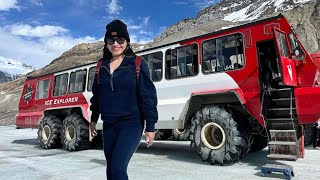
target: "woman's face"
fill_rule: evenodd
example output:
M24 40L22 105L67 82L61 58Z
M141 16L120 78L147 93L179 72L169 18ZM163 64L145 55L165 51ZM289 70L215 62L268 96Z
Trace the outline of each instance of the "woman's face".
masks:
M125 50L127 46L127 42L124 38L120 37L111 37L113 38L108 38L107 41L107 45L108 49L112 54L113 58L114 56L118 56L122 55Z

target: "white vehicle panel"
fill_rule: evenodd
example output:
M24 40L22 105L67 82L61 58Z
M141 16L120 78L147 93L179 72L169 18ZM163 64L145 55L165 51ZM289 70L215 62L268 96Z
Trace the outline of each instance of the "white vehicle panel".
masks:
M200 73L198 76L181 78L179 79L168 80L164 79L162 81L154 83L157 89L158 103L159 121L176 120L184 120L178 118L185 116L180 116L187 102L190 98L192 93L198 92L213 91L228 89L235 89L239 88L238 84L226 73L222 72L220 73L205 75Z

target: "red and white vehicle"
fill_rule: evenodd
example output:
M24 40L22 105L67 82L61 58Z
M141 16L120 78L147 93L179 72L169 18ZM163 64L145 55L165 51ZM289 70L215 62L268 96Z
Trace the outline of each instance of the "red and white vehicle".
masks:
M205 161L222 164L236 161L244 156L250 151L260 150L269 144L269 158L295 159L303 155L303 138L305 125L316 122L320 117L320 90L319 85L320 55L316 53L310 56L300 42L284 16L278 16L184 40L137 52L141 56L148 61L151 77L157 89L158 101L159 120L156 126L159 138L166 139L173 134L176 140L191 140L191 145L201 157ZM95 72L96 62L74 68L37 77L31 77L26 80L19 105L19 112L16 116L16 127L21 128L38 128L38 138L41 146L45 148L54 148L62 144L67 150L76 150L90 148L88 124L91 113L89 109L91 95L91 88ZM102 130L102 122L99 118L97 129Z

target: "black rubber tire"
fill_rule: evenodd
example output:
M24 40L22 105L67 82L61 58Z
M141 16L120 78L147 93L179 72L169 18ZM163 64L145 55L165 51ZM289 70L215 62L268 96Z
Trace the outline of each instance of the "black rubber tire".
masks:
M171 136L172 138L172 130L166 129L158 129L157 131L156 129L155 136L155 140L168 140Z
M64 119L63 123L63 127L61 136L61 140L64 148L69 151L73 151L84 150L90 148L89 133L89 123L84 120L81 115L75 114L71 114Z
M62 123L60 119L53 115L47 115L40 121L37 134L38 134L37 138L41 147L45 149L50 149L57 148L61 147L61 141L60 137L62 129Z
M235 162L242 158L249 152L250 148L249 136L249 132L248 128L244 126L244 123L237 122L230 112L229 112L224 108L216 106L209 106L203 108L196 113L192 120L192 124L190 130L190 138L191 142L190 146L194 148L197 154L199 154L203 161L207 161L213 164L219 163L221 165L228 163ZM223 145L219 148L215 149L211 149L205 145L201 137L201 129L208 123L215 123L219 125L223 130L225 134L225 143L220 143Z
M174 129L172 130L173 138L174 140L179 141L187 141L189 140L190 128L185 128L187 129Z

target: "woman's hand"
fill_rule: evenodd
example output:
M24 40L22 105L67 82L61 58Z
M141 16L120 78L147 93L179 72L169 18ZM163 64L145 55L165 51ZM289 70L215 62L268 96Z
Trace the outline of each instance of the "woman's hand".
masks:
M147 147L150 147L153 143L155 137L155 133L153 132L145 132L146 141L147 145Z
M89 127L90 125L91 135L93 137L95 137L97 134L96 127L96 123L94 122L90 122Z

